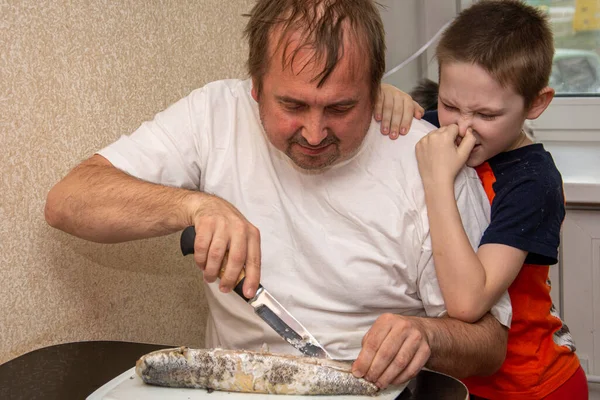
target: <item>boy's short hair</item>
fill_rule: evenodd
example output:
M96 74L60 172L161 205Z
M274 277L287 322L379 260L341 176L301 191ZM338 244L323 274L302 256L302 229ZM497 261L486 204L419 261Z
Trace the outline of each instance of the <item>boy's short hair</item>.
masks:
M546 16L541 10L517 0L482 0L461 12L444 33L435 51L439 63L440 73L444 63L453 62L464 62L479 65L504 87L510 87L524 98L526 108L530 107L535 98L543 88L547 86L551 73L554 50L553 35Z

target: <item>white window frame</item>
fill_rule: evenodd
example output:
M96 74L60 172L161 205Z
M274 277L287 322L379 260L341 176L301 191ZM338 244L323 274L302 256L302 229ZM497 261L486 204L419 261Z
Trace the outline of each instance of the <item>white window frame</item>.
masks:
M562 142L600 142L600 94L596 97L565 97L559 96L555 97L546 111L536 120L530 121L530 125L536 134L536 138L543 141Z

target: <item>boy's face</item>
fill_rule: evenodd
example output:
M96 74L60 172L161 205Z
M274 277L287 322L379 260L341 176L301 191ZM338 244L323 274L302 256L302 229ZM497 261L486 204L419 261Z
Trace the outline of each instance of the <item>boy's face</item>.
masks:
M522 126L527 116L523 97L510 88L504 88L489 74L482 68L475 64L459 62L443 63L440 78L438 108L439 119L441 126L456 124L459 128L459 133L462 138L467 129L471 128L476 139L476 144L467 162L467 166L474 167L480 165L490 158L500 153L517 148L523 144Z

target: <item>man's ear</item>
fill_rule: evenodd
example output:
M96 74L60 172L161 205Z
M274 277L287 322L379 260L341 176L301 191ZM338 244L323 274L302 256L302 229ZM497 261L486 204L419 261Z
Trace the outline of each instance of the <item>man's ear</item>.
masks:
M253 77L252 80L252 85L251 94L254 100L258 103L259 99L259 89L258 91L259 86L259 82L257 78Z
M535 98L527 113L526 119L535 119L539 117L545 110L549 105L554 97L555 91L550 87L544 87Z

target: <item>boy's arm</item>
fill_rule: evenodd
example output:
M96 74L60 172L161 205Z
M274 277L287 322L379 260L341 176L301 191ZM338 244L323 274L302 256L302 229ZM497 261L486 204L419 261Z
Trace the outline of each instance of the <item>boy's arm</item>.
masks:
M422 107L408 94L391 85L385 84L381 84L380 91L374 109L374 117L376 121L381 122L380 130L382 134L387 135L392 139L398 138L398 135L405 135L408 131L411 125L413 117L419 119L423 118L424 112Z
M468 132L458 147L454 144L459 131L455 124L432 132L417 144L416 152L425 192L425 201L427 206L432 249L436 272L449 315L467 322L477 321L498 301L517 275L526 257L526 252L509 246L498 244L488 244L481 246L477 254L465 231L455 196L455 177L464 165L475 143L472 133Z
M496 303L518 274L527 254L525 251L501 244L485 244L475 253L466 235L455 200L453 184L426 185L425 191L430 228L431 242L436 272L449 315L467 322L477 321Z

